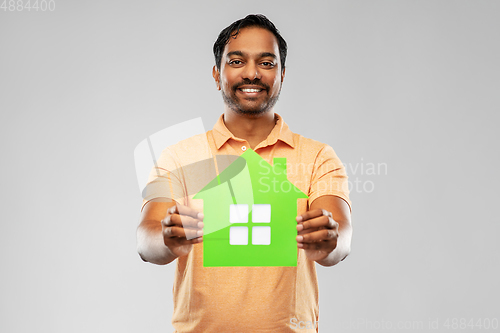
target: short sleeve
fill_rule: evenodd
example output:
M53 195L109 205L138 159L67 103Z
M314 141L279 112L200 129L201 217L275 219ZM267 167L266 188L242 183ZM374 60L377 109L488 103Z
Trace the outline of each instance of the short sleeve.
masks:
M318 153L314 165L309 194L309 202L311 203L320 196L329 195L333 195L339 197L347 202L351 211L351 202L349 198L349 191L348 178L344 166L334 151L332 147L325 145Z
M162 152L152 169L149 176L147 184L142 192L143 202L141 209L141 212L147 202L154 200L157 201L169 201L174 200L181 203L186 196L186 191L182 180L183 176L181 167L174 154L168 147L162 151Z

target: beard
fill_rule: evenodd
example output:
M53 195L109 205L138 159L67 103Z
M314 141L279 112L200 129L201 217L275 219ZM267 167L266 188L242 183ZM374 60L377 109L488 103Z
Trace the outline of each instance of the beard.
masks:
M236 91L240 86L247 85L255 85L259 86L264 89L268 94L269 90L269 86L263 83L258 80L250 81L245 80L245 81L234 85L231 87L231 91L227 93L222 88L221 90L222 96L225 103L228 107L237 113L244 115L257 116L265 114L268 111L272 109L278 100L281 89L276 96L272 97L267 97L267 99L260 103L252 106L248 106L244 105L239 97L236 96Z

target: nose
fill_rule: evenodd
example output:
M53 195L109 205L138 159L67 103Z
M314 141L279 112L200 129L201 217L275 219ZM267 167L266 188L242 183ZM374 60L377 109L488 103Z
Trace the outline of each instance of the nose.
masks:
M246 78L252 80L257 79L261 79L261 75L260 70L256 63L252 61L249 61L245 66L244 70L242 74L243 78Z

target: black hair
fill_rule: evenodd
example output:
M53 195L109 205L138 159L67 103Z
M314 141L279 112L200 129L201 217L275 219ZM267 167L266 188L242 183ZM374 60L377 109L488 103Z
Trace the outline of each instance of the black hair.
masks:
M285 63L287 52L287 44L276 27L268 18L261 14L250 14L244 18L236 21L221 31L213 47L213 51L217 68L220 70L222 56L225 46L229 41L230 38L236 38L240 30L247 27L258 27L263 28L271 32L277 38L280 56L281 65L282 71L285 67Z

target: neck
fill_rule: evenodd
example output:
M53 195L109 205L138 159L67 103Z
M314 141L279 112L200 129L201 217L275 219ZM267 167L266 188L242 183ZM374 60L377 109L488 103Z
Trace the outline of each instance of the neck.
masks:
M263 114L258 116L251 116L237 113L230 109L226 109L224 115L224 122L229 131L236 137L246 140L252 149L268 137L275 125L275 116L273 110L270 110Z

